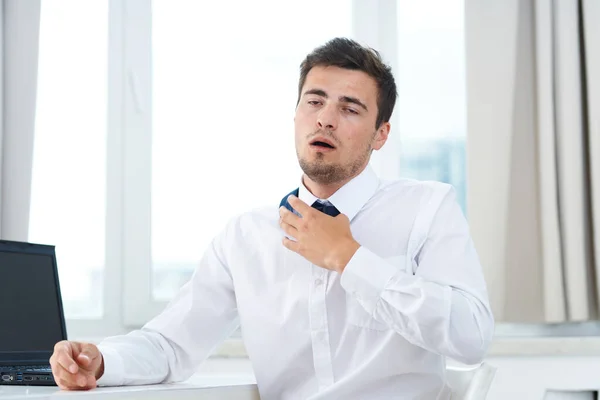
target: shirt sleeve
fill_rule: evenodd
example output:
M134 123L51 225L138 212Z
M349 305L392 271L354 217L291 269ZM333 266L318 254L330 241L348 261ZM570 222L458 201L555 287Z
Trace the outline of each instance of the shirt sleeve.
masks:
M163 312L139 329L128 334L106 338L97 346L104 357L104 375L97 381L98 386L137 385L181 381L186 379L194 373L201 362L208 357L215 347L233 332L239 324L236 301L231 273L224 261L225 233L215 238L208 248L189 282L185 284Z
M433 218L417 218L410 239L423 237L410 259L416 268L399 269L364 247L359 248L342 273L341 284L377 321L384 323L400 334L410 342L423 348L467 364L475 364L483 359L493 337L494 323L481 266L468 229L468 225L457 202L454 190L448 184L437 188L440 201L427 201L421 212L431 214Z

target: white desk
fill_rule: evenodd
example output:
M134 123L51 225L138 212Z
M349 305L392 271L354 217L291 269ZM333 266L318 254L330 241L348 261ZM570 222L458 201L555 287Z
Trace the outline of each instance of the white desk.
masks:
M0 385L0 400L31 399L52 399L67 400L73 398L86 400L123 399L129 400L140 399L181 399L186 400L190 399L213 400L260 400L253 376L248 374L230 375L216 375L198 374L193 376L188 380L181 383L138 386L110 387L102 387L87 391L64 391L56 387L14 386Z
M63 391L56 387L12 386L0 386L0 396L1 400L10 399L59 399L65 400L73 398L94 400L103 399L125 399L129 400L138 399L173 399L230 400L260 400L256 385L206 386L184 383L167 384L140 386L114 387L102 387L87 391Z

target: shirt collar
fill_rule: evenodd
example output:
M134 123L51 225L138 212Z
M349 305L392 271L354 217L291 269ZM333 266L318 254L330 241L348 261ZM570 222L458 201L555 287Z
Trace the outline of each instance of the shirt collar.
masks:
M366 203L375 193L379 184L379 180L377 176L369 165L359 174L335 192L332 196L327 199L319 199L328 201L332 204L342 213L344 213L351 221L354 217ZM318 199L307 189L301 179L301 183L299 187L299 198L304 202L310 206Z

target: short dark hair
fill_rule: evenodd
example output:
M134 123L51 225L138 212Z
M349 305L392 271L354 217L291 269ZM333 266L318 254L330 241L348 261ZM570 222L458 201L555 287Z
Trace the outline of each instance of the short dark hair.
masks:
M395 81L389 66L383 63L379 52L369 47L365 47L353 40L346 38L334 38L323 45L313 50L302 62L300 66L301 71L298 89L298 105L302 94L302 89L309 71L316 66L334 66L346 69L363 71L375 80L378 88L378 97L377 101L378 111L376 122L376 130L384 122L388 122L391 117L395 104L397 93Z

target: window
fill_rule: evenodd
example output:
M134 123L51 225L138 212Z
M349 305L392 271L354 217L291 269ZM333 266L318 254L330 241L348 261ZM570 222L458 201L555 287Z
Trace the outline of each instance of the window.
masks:
M395 74L399 93L396 109L398 114L396 134L400 134L401 148L401 176L425 180L436 180L452 184L456 188L458 200L466 214L466 162L465 158L466 120L466 69L464 27L464 0L440 0L414 1L404 0L397 2L398 34L398 63Z
M169 300L184 282L188 280L209 242L232 216L253 208L276 203L297 184L301 172L296 162L293 125L300 62L313 48L336 36L351 35L351 3L343 0L288 2L273 0L235 3L236 13L230 13L231 4L227 2L164 1L153 2L152 53L153 59L152 228L152 295L157 300ZM314 11L318 6L321 23L314 23Z
M37 103L29 235L29 241L55 245L64 307L67 318L100 318L103 313L103 273L105 261L106 137L107 70L108 6L107 1L82 2L75 0L44 0L41 7Z
M347 36L378 49L394 70L400 95L393 118L391 141L374 162L376 171L386 177L404 176L447 181L455 185L464 207L465 192L464 169L465 101L462 1L429 0L422 5L406 0L397 2L261 0L235 3L236 12L231 12L231 2L205 2L181 0L129 1L108 0L82 4L75 0L47 0L42 3L37 115L29 241L56 244L61 282L67 319L84 321L86 336L115 334L138 327L160 312L191 274L210 241L231 217L252 208L279 202L282 196L297 186L300 174L294 149L293 126L300 62L313 48L336 36Z

